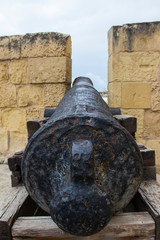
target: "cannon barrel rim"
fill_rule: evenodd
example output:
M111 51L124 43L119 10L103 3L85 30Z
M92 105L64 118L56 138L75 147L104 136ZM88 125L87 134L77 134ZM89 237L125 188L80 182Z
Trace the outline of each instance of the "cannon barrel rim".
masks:
M93 87L93 83L90 78L86 77L80 77L76 78L73 82L73 86L78 85L87 85Z

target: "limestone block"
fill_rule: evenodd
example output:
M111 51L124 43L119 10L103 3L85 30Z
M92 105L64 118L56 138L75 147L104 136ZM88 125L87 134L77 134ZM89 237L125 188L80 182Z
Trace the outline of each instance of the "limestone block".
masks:
M27 76L27 69L28 61L26 60L14 60L10 62L9 67L9 76L10 82L12 82L14 84L27 84L28 81Z
M3 153L5 153L8 149L8 131L6 129L0 128L0 154Z
M71 56L71 37L68 35L53 32L49 32L47 33L43 33L27 34L23 36L22 37L22 41L21 56L24 57L40 57L49 56L56 57L67 56Z
M33 83L50 83L65 82L69 82L71 81L71 75L68 75L67 73L68 71L71 72L71 69L69 71L68 68L71 68L70 62L69 60L68 62L69 58L63 57L51 57L49 58L36 58L30 59L29 64L29 74L30 82ZM68 76L70 79L67 79Z
M122 107L121 106L121 83L117 83L113 82L115 83L109 83L108 86L108 103L109 107L118 108Z
M116 28L116 26L114 26L110 28L108 32L108 52L109 58L111 54L114 53L114 49L113 49L115 44L113 42L114 37L116 40L114 32Z
M0 60L7 60L16 59L20 58L20 47L21 37L19 36L6 36L4 37L0 37Z
M147 110L146 112L145 110L144 119L144 135L147 139L148 138L160 137L160 112L152 112L151 110Z
M146 146L146 140L143 138L136 137L138 138L136 138L137 142L140 142L138 143L142 144Z
M5 84L7 85L0 85L0 107L12 107L16 106L16 88L15 86L10 84Z
M71 59L67 57L66 60L66 80L67 84L71 85L72 73L72 60Z
M17 91L18 101L18 106L23 107L35 105L38 106L43 106L44 100L44 90L43 86L37 85L22 85L24 86L19 86Z
M56 107L65 94L67 89L67 86L64 84L46 84L44 88L44 106L47 107Z
M6 130L15 131L25 131L26 129L26 113L25 109L20 109L12 108L8 108L10 109L6 109L2 110L2 124L5 129L6 127Z
M2 127L2 110L0 108L0 127Z
M140 108L145 109L150 108L151 104L151 87L150 83L122 83L122 108L134 108L132 109Z
M8 81L8 63L6 62L0 62L0 84L7 83Z
M150 139L152 140L148 140L146 143L146 146L156 151L155 152L156 165L160 165L160 139Z
M158 66L159 62L159 53L155 52L154 53L148 52L131 52L133 53L127 52L120 52L122 53L114 54L110 56L109 71L111 76L108 81L134 82L153 82L157 80L159 68Z
M138 139L143 138L144 120L144 110L142 109L121 109L121 113L124 115L129 115L133 116L137 118L137 126L136 139ZM143 142L139 140L137 141L140 141L143 145Z
M109 56L108 61L108 83L113 82L113 71L114 73L113 68L114 70L113 63L113 56L111 56L113 55ZM120 79L119 81L121 81Z
M159 51L160 49L159 39L160 27L160 22L147 22L149 23L144 23L126 24L122 26L114 26L110 29L108 34L109 42L109 55L114 53L127 51Z
M15 153L16 151L20 151L24 149L27 143L27 136L26 132L15 131L11 131L10 134L10 146L9 151Z
M26 110L26 121L33 120L37 119L45 117L44 116L44 107L28 107Z
M160 110L160 82L156 82L152 84L151 97L151 108L153 111L157 111Z

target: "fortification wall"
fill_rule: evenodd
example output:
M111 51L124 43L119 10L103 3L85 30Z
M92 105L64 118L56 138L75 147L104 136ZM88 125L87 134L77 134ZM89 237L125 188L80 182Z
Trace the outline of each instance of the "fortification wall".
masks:
M51 32L52 33L46 33L28 34L21 36L12 36L0 37L0 163L9 155L24 148L27 142L26 120L29 120L43 117L44 108L51 107L56 107L63 96L70 86L71 82L71 39L69 35L60 34Z
M136 138L142 143L156 150L156 163L160 165L160 22L153 22L149 23L128 24L121 26L115 26L110 29L108 33L109 46L108 81L108 88L109 92L108 97L109 107L117 107L121 108L122 114L126 114L136 116L138 121L138 128Z

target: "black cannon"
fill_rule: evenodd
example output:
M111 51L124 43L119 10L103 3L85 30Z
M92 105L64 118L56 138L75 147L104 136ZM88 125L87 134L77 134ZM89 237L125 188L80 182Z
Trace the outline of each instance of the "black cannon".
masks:
M66 94L51 117L31 138L25 150L22 165L22 169L23 181L29 193L39 206L50 214L54 222L63 230L72 234L85 236L93 234L104 228L111 218L113 214L126 206L133 197L137 190L141 181L142 175L142 161L140 153L136 143L129 133L115 120L110 112L109 108L103 100L98 92L93 88L93 84L89 78L80 77L75 80L72 87Z

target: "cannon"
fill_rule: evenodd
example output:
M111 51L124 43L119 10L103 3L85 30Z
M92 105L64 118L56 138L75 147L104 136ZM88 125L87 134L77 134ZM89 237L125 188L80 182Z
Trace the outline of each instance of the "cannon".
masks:
M73 86L66 94L48 121L31 137L25 150L22 162L22 173L23 181L30 195L37 204L44 210L50 214L54 222L63 230L71 234L79 236L87 236L98 232L105 227L115 213L124 208L128 204L135 194L140 184L142 177L142 159L137 145L132 137L113 117L108 106L103 100L100 95L94 88L92 82L89 78L81 77L75 79Z

